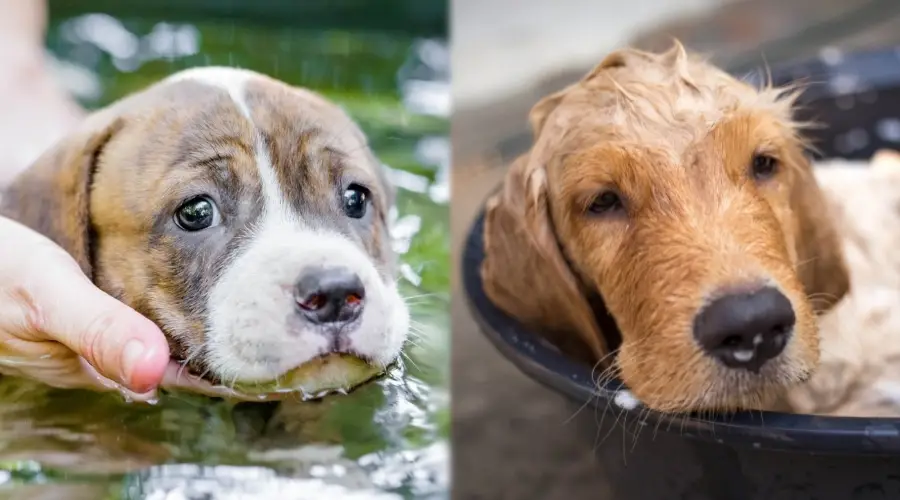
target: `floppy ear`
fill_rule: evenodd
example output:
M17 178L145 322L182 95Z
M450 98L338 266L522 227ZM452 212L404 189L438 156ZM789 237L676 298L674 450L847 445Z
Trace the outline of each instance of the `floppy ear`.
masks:
M802 165L802 175L794 183L791 194L793 210L796 218L796 244L799 276L804 286L806 294L811 297L816 312L822 313L834 306L850 290L850 279L843 252L842 241L832 221L834 216L822 190L818 185L810 163L807 158L803 157L799 160Z
M527 156L523 156L513 164L500 191L488 200L485 218L484 240L485 258L481 271L486 292L494 304L527 326L543 334L555 345L567 353L592 363L602 358L608 351L584 292L561 252L550 219L544 168L529 168Z
M542 166L532 166L526 154L514 162L507 174L502 190L489 199L486 206L484 237L485 259L481 270L486 293L497 306L526 325L540 331L549 340L568 354L592 363L605 357L609 350L585 291L562 254L550 218L546 174ZM626 53L621 51L609 55L577 82L540 100L531 109L529 120L535 139L541 135L550 116L571 91L590 82L607 69L625 66Z
M92 279L90 203L90 189L98 158L104 146L119 127L119 120L105 114L97 114L88 118L77 131L64 139L42 155L35 163L16 177L0 198L0 214L16 221L48 237L69 253L76 261L87 276Z

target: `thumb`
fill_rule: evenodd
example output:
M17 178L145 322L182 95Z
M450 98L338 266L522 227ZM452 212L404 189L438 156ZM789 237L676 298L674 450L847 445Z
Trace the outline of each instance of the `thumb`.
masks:
M85 359L102 375L137 393L143 393L154 389L162 380L169 358L168 344L164 335L155 324L132 309L95 287L77 267L64 265L37 282L32 281L33 305L32 310L40 313L31 317L37 320L39 332L48 339L62 343Z

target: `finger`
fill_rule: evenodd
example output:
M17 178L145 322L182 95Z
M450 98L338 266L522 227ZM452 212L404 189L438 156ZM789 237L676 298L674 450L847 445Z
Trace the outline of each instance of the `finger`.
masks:
M102 376L84 359L73 355L71 350L60 345L67 354L66 358L53 360L27 356L18 359L6 356L0 359L0 371L3 375L28 379L57 389L82 389L100 392L118 392L127 402L136 402L153 403L158 399L157 390L152 390L146 393L136 393L124 388L115 382Z
M52 387L68 389L80 388L103 391L112 390L117 384L99 376L94 369L85 370L86 362L67 347L59 343L51 341L29 341L13 337L4 340L0 352L0 373L9 376L21 377L36 380Z
M158 394L155 388L143 393L138 393L130 390L103 376L89 363L84 358L80 358L80 363L82 371L93 386L91 387L96 390L101 387L105 390L118 392L128 402L155 403L158 399Z
M162 379L169 357L168 344L163 334L155 324L132 309L98 289L77 270L62 267L50 278L31 282L28 290L34 295L27 298L31 321L36 329L52 340L62 343L85 359L103 376L136 393L145 393L155 388Z

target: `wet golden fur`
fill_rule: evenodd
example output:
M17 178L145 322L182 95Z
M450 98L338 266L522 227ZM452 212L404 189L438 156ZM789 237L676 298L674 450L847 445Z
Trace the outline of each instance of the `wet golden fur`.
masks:
M793 412L843 416L870 417L895 417L900 415L900 308L900 254L896 251L900 243L900 154L890 151L880 151L872 160L871 165L836 160L816 170L817 178L833 210L835 225L839 231L850 274L852 291L819 321L822 352L819 367L808 382L792 389L785 401Z
M733 78L677 45L661 55L626 49L610 55L579 82L538 102L529 115L535 138L532 149L513 163L501 191L488 202L485 235L486 260L482 270L488 294L501 309L543 333L565 352L606 368L605 375L618 375L644 404L660 411L717 410L765 406L788 387L807 378L819 360L819 340L815 317L847 294L849 283L841 250L826 205L806 157L799 125L791 118L796 92L769 86L760 90ZM758 375L723 368L700 350L691 333L695 315L712 297L731 291L767 285L775 286L791 300L797 319L793 335L782 354L765 365ZM615 357L610 356L589 295L599 293L623 338ZM610 189L623 199L623 213L598 215L586 213L595 196ZM761 182L750 174L753 154L764 154L777 159L776 175Z

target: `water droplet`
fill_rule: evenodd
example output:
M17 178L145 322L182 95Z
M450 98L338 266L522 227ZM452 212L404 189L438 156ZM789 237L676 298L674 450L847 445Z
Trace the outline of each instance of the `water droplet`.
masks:
M627 410L632 410L636 408L639 404L639 402L630 391L626 390L620 390L615 394L614 399L615 404Z
M861 128L855 128L842 135L837 137L835 146L838 151L842 153L851 153L863 149L869 145L869 139L868 132Z
M881 139L887 142L900 142L900 119L896 118L886 118L877 122L876 127L877 133Z
M753 359L755 355L755 351L750 349L744 350L734 350L733 355L734 359L740 362L747 362Z
M861 91L860 84L860 78L856 75L844 74L837 75L829 81L829 85L835 94L842 95L856 93Z
M827 46L822 48L819 53L819 57L826 65L833 66L839 64L843 59L843 52L837 47L831 46Z

